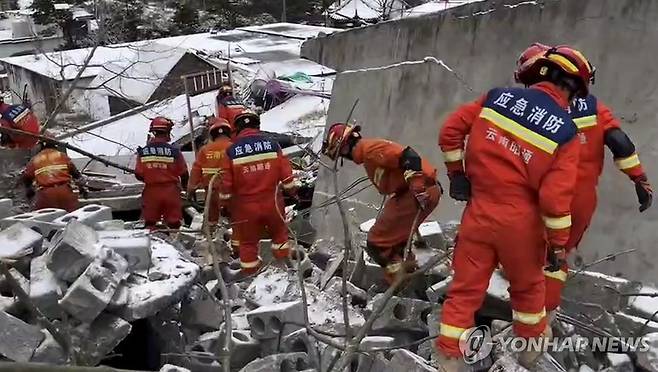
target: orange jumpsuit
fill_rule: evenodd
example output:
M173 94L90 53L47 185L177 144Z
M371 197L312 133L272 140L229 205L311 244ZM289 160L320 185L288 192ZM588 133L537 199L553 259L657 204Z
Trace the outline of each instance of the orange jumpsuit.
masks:
M368 245L382 251L382 255L391 259L385 263L387 274L393 274L400 269L401 255L409 237L437 206L442 192L436 180L436 169L424 159L421 160L422 175L427 187L428 198L427 209L421 210L415 225L414 220L419 210L418 203L408 186L407 181L412 174L405 175L405 170L401 168L400 160L405 147L397 143L382 139L361 139L355 146L352 153L353 161L357 164L363 164L369 178L381 195L392 195L386 202L375 223L368 233L367 241Z
M7 128L19 130L36 134L39 134L40 130L40 125L38 120L34 114L30 109L20 105L9 105L3 104L0 108L0 125ZM30 149L36 145L39 140L35 137L17 134L8 135L10 140L7 146L11 148Z
M209 143L204 146L199 150L195 161L192 167L188 188L193 190L204 188L207 192L211 178L220 171L222 157L225 156L225 151L232 143L229 138L220 135L216 140ZM215 182L214 192L211 196L208 219L210 223L215 224L219 221L219 185L220 179L218 178Z
M453 259L454 278L443 307L438 346L447 356L460 357L459 338L463 332L474 325L474 313L481 307L492 272L500 261L509 281L514 333L522 337L537 337L545 330L546 324L544 276L547 242L553 246L564 246L569 238L570 228L570 207L576 181L579 146L575 125L567 112L568 103L551 83L543 82L528 88L496 88L472 103L464 105L448 117L440 132L439 144L444 154L449 173L464 171L471 183L471 196L463 215Z
M227 156L222 159L222 181L220 198L229 204L234 233L239 237L239 254L243 274L251 274L257 272L260 266L258 251L258 243L266 229L272 239L274 256L279 259L288 257L288 231L284 218L284 206L282 193L277 187L281 183L284 190L296 187L290 162L282 153L278 143L262 135L259 130L249 128L241 131L226 152Z
M605 143L604 136L608 130L620 128L620 122L613 114L611 110L594 96L591 95L584 99L575 100L571 108L571 115L578 128L578 134L581 145L578 173L578 179L571 208L572 212L572 225L570 238L566 246L567 250L576 249L592 219L597 203L597 185L603 168ZM546 278L546 310L553 310L559 306L561 298L561 291L567 278L568 267L565 263L562 270L557 272L545 272ZM636 153L624 159L615 159L616 166L632 179L645 173Z
M233 128L232 133L236 133L235 129L235 125L234 121L236 116L244 111L245 107L243 103L239 100L231 96L223 98L217 98L217 117L227 120L232 127Z
M145 184L142 196L142 214L147 228L154 229L157 222L163 219L169 228L176 229L180 227L182 216L182 201L180 197L181 185L181 180L187 177L187 166L180 150L163 139L156 136L144 147L138 149L135 173L136 177Z
M64 153L52 148L46 148L33 157L28 164L23 176L27 184L32 183L37 185L36 198L33 210L48 208L57 208L72 212L78 208L78 197L73 191L70 183L73 178L80 178L80 173L67 155Z

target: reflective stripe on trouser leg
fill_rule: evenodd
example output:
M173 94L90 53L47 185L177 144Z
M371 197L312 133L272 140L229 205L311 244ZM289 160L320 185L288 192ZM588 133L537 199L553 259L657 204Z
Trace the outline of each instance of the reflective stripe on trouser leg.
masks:
M272 250L273 256L277 259L281 259L288 258L290 254L290 250L293 244L289 241L287 241L282 243L278 243L272 242Z
M477 239L489 236L487 229L482 227L473 216L473 207L469 204L462 219L462 223L454 252L453 263L454 277L449 289L442 309L441 322L447 326L442 328L442 332L437 340L438 349L445 355L449 357L461 357L461 352L459 348L459 340L456 336L456 330L468 329L474 326L474 314L482 305L491 276L497 264L496 253L492 245Z

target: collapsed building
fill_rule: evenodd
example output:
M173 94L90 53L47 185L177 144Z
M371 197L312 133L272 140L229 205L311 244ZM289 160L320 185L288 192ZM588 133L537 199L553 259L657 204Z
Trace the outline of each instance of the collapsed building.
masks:
M345 121L358 98L353 116L369 135L397 138L440 160L435 141L438 121L451 107L504 80L504 71L511 71L513 55L482 65L483 55L495 55L493 35L526 33L514 42L518 49L537 39L583 42L567 34L549 35L560 24L610 12L620 17L593 22L598 27L615 27L628 30L615 36L632 45L637 32L621 26L658 12L658 6L644 2L601 0L553 0L539 6L534 2L483 2L417 18L386 23L306 41L304 55L339 72L335 82L312 81L292 89L314 94L294 94L262 115L264 129L273 133L294 134L305 139L301 144L291 139L288 154L299 159L299 173L313 184L313 204L288 208L286 215L298 244L291 269L268 263L258 275L246 281L231 282L231 273L239 266L229 255L230 228L222 227L212 237L203 232L202 215L187 207L186 225L177 235L145 232L136 217L119 213L139 205L140 184L127 175L81 157L76 160L87 173L88 184L97 183L86 206L70 214L56 209L19 213L22 206L11 199L0 200L0 255L4 269L1 283L1 330L0 353L7 361L109 366L138 370L189 371L328 371L332 370L357 371L441 371L433 356L442 302L451 281L450 256L462 206L444 197L435 219L421 226L414 244L424 274L388 296L380 268L363 254L364 238L381 203L381 197L371 190L353 167L340 168L339 195L334 193L333 173L315 162L323 128L334 122ZM613 352L561 350L543 355L538 371L609 371L658 370L657 289L651 286L652 270L638 272L637 267L653 264L645 255L655 238L646 227L655 222L655 211L641 224L625 202L603 200L597 221L568 280L554 325L559 339L576 342L602 336L623 345L629 337L643 337L650 348L620 348ZM134 148L142 143L149 116L160 112L175 117L174 139L185 148L191 140L184 100L180 96L137 112L129 111L115 121L91 124L59 137L70 143L132 167ZM499 271L491 279L484 304L478 314L478 324L489 325L495 339L509 336L511 313L508 283ZM508 350L498 347L474 370L522 370ZM192 96L195 117L192 128L202 127L203 117L213 111L214 94ZM652 118L635 104L618 104L628 124ZM473 40L480 49L465 48L437 54L456 34ZM601 188L605 196L625 187L612 181ZM271 262L268 239L260 242L263 261ZM652 135L655 129L630 125L632 133ZM618 232L636 223L637 239ZM341 217L334 205L340 197L348 212ZM25 154L15 153L4 157L19 165ZM609 52L611 60L626 62L628 57ZM651 151L653 144L636 134L642 146ZM350 235L343 234L341 219L347 217ZM655 164L655 154L645 150L647 164ZM537 20L539 26L528 32L527 19ZM371 40L398 40L395 47ZM599 57L607 50L584 49ZM224 257L224 262L215 266L215 257ZM332 92L330 107L328 98L319 93ZM317 235L309 231L308 216ZM354 249L345 251L348 239ZM363 53L353 54L357 45Z

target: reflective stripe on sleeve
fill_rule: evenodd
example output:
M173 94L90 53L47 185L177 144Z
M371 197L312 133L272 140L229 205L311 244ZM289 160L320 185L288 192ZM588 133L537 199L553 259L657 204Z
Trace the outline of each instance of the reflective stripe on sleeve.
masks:
M597 124L597 117L596 115L592 115L590 116L582 117L574 119L573 120L576 125L579 129L583 129L594 126Z
M394 263L386 266L386 272L391 273L395 273L401 270L402 264L400 263Z
M226 200L230 199L232 195L231 194L227 194L219 193L218 196L221 200Z
M569 228L572 224L571 219L571 215L560 217L550 217L544 216L542 217L547 228L556 230L561 229Z
M634 154L628 157L615 160L615 164L620 170L624 170L635 167L635 166L640 165L640 162L638 154Z
M213 175L219 173L220 168L202 168L202 174Z
M278 157L278 153L274 152L268 152L270 153L257 154L239 158L233 160L233 164L243 164L264 160L275 159Z
M40 168L35 171L35 175L37 175L48 172L69 170L68 169L68 165L63 164L65 165L52 165Z

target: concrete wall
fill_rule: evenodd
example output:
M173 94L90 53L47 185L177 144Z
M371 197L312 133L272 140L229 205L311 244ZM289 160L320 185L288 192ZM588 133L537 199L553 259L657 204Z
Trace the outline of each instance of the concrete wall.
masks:
M0 58L29 54L33 54L37 52L49 52L54 50L60 46L63 42L63 37L59 36L54 37L40 38L28 38L12 40L4 40L0 42Z
M592 91L615 110L625 129L635 141L650 178L658 184L658 157L657 94L658 79L654 45L658 39L658 2L650 0L548 0L515 6L509 0L495 6L490 2L470 4L444 13L382 24L340 33L306 42L302 50L303 55L340 71L382 66L432 56L441 59L474 90L469 90L455 75L434 64L412 65L340 74L335 84L328 122L344 120L354 99L358 97L360 101L354 117L365 124L365 134L390 138L416 147L445 173L436 143L440 123L458 104L474 98L494 86L512 84L511 73L517 55L531 42L566 43L580 48L598 66L597 82ZM596 269L612 273L622 273L629 278L657 282L658 269L654 251L658 237L658 206L639 215L632 184L607 161L599 190L599 207L592 226L580 249L586 262L623 249L636 248L639 252L619 257L616 261L598 265ZM321 211L314 216L322 234L327 234L335 224L335 206L328 211ZM438 214L443 221L458 218L459 210L451 199L444 197ZM346 163L340 174L342 187L361 174L362 170ZM326 172L321 175L316 203L329 189L330 185ZM379 204L379 197L370 192L362 194L360 202ZM375 214L358 207L359 217L369 217Z

